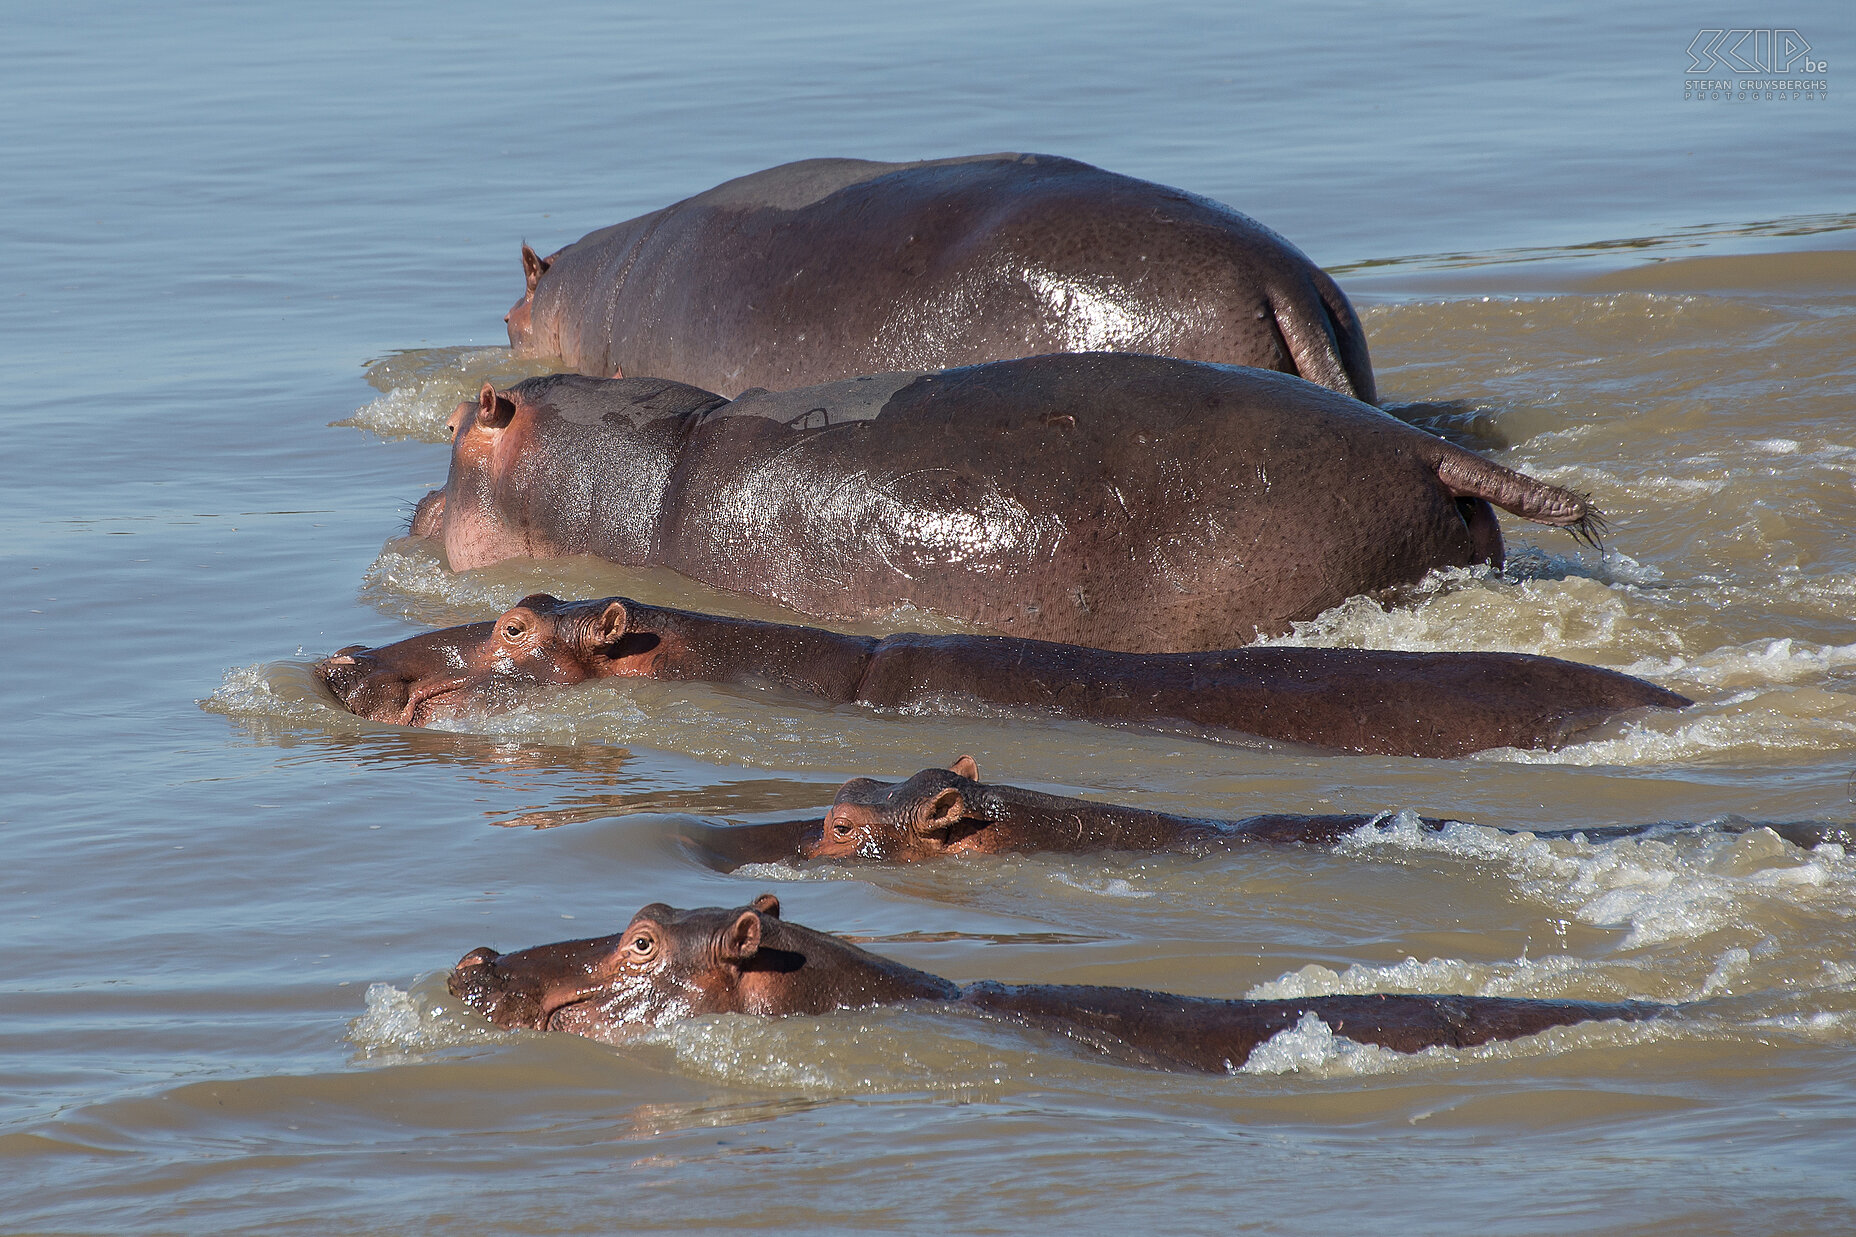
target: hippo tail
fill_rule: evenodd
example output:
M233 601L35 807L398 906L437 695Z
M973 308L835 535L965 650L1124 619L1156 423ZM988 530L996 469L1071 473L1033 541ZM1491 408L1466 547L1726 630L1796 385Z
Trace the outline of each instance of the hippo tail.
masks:
M1567 529L1576 539L1602 551L1607 522L1588 495L1540 481L1438 439L1437 477L1456 499L1475 498L1534 522Z
M1351 303L1325 272L1313 267L1311 277L1284 291L1273 290L1269 295L1274 319L1300 376L1370 404L1377 404L1377 394L1364 332Z

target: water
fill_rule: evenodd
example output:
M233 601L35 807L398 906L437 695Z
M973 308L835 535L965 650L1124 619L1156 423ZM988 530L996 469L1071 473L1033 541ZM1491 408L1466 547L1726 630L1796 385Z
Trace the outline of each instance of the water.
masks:
M1856 174L1849 100L1683 101L1694 16L1684 6L1595 6L1534 16L1439 4L1415 10L952 5L897 16L855 6L431 10L57 7L11 14L0 136L6 167L4 543L6 924L10 932L0 1082L0 1227L8 1231L609 1231L614 1227L1123 1228L1165 1209L1178 1227L1327 1231L1371 1214L1398 1228L1467 1233L1837 1231L1849 1226L1856 1105L1856 858L1754 832L1598 844L1401 828L1325 852L1182 858L990 858L898 871L709 873L671 840L678 819L770 819L817 805L848 775L896 776L972 751L988 777L1187 812L1403 811L1546 829L1649 820L1852 820L1856 607ZM1386 397L1453 402L1438 424L1547 479L1593 491L1614 522L1606 557L1512 523L1510 571L1441 576L1403 611L1353 603L1300 628L1294 642L1549 652L1644 674L1700 700L1693 712L1614 726L1569 750L1445 762L1290 756L1096 728L823 710L695 685L596 686L461 733L411 733L336 714L312 688L306 662L338 646L487 614L535 587L767 613L667 576L575 563L501 567L461 580L400 534L412 501L444 475L435 433L457 392L518 370L497 349L524 238L543 251L741 172L819 153L902 159L997 149L1053 150L1218 197L1278 228L1338 275L1362 309ZM563 1036L496 1035L443 995L442 970L466 950L612 931L643 902L738 905L772 887L793 916L953 977L1140 984L1224 996L1389 989L1708 1001L1689 1021L1566 1028L1519 1043L1399 1058L1299 1026L1227 1079L1121 1069L1053 1037L927 1010L682 1024L623 1051ZM1841 86L1856 24L1843 5L1723 13L1717 25L1794 24Z

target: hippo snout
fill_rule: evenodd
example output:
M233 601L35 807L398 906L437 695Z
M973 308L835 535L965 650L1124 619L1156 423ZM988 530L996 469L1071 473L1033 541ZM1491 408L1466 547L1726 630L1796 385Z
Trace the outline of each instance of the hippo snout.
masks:
M443 531L443 520L445 508L445 490L432 490L418 502L411 520L409 532L414 537L431 537L441 535Z
M312 670L341 705L351 713L370 720L392 722L399 721L409 699L409 683L401 676L384 672L364 646L352 646L316 663Z
M494 962L500 955L496 950L480 946L465 954L459 961L448 976L447 987L452 996L481 1009L487 1009L493 1002L493 995L498 985L498 977Z

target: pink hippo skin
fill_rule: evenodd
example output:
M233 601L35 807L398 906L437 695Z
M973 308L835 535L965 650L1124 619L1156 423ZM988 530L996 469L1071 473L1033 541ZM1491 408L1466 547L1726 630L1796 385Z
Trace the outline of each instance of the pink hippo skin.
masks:
M746 907L678 910L657 902L647 906L617 935L541 946L509 954L482 947L464 955L448 980L451 993L505 1029L564 1031L611 1042L681 1019L723 1013L780 1017L919 1001L959 1006L1062 1035L1124 1062L1165 1069L1227 1072L1244 1065L1254 1047L1312 1014L1347 1039L1408 1053L1439 1046L1467 1047L1592 1020L1639 1020L1668 1014L1680 1007L1636 1002L1611 1003L1451 995L1340 995L1281 1000L1221 1000L1115 987L978 983L962 985L862 950L843 939L782 920L778 899L767 893Z

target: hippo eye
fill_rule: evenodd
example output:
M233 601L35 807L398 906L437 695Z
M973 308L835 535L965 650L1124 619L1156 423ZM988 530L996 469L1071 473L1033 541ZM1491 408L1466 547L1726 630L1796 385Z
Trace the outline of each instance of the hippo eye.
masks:
M852 835L853 830L851 825L841 820L833 823L833 830L834 836L841 839L848 838Z
M504 637L511 640L521 639L526 629L519 621L510 621L505 624L503 630Z
M656 943L652 935L641 933L629 940L626 947L634 958L643 959L650 957L654 951Z

